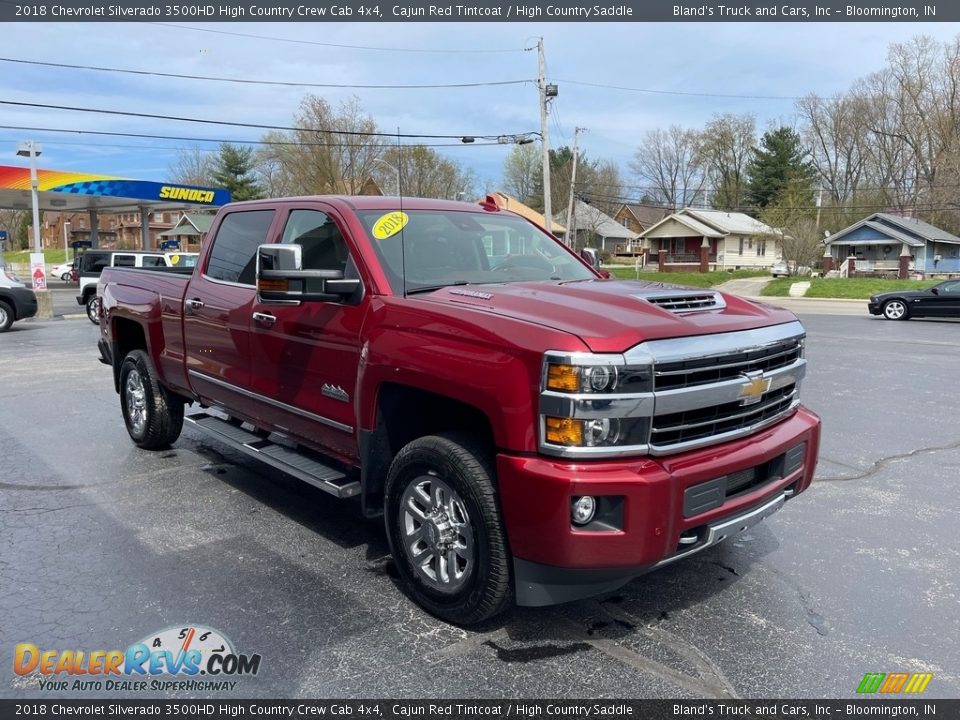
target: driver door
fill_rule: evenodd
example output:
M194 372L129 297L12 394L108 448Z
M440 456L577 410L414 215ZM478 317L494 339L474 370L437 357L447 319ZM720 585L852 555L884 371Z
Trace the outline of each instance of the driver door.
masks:
M251 378L254 392L266 400L262 408L273 426L282 429L310 445L317 446L348 461L357 458L354 399L359 363L361 326L367 309L366 295L359 293L357 298L345 301L270 302L254 298L250 324ZM347 277L358 277L357 267L343 233L331 215L319 209L290 209L286 218L281 243L298 243L303 249L303 270L340 270Z

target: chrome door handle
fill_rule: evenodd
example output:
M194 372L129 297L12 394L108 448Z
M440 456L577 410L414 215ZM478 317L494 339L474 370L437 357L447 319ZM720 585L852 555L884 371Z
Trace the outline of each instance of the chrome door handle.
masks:
M274 324L276 322L276 318L273 314L258 312L253 312L252 317L255 321L270 325Z
M203 308L204 304L201 300L197 298L193 298L185 301L185 305L189 307L192 310L197 310Z

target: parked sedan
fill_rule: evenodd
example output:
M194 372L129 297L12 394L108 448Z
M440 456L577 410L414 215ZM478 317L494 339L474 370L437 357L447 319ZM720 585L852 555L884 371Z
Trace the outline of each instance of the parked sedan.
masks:
M72 281L73 263L71 260L71 262L54 265L48 271L48 275L54 278L58 278L66 282Z
M868 311L874 315L880 315L891 320L904 320L914 317L949 317L960 318L960 280L948 280L925 290L909 291L895 291L878 294L871 297L868 303Z

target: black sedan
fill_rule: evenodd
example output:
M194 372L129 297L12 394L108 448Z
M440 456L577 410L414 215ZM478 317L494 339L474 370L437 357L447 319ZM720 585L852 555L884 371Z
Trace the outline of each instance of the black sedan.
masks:
M874 315L882 315L889 320L904 320L914 317L947 317L960 318L960 280L949 280L924 290L909 291L909 290L888 292L875 295L870 298L868 304L869 312Z

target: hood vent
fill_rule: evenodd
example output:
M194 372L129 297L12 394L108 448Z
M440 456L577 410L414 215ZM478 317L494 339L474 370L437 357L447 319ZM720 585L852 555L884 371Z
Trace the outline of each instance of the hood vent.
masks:
M667 292L638 295L633 296L644 300L656 306L674 313L682 313L722 309L727 306L721 294L713 291L682 291L680 292Z

